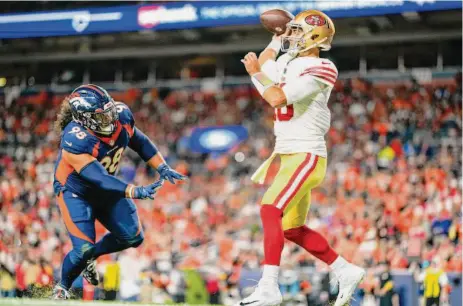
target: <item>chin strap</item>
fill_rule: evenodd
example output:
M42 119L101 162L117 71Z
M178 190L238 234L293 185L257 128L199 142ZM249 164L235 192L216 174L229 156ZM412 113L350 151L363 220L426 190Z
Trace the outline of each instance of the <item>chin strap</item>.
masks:
M113 134L116 129L116 127L114 123L110 124L112 125L112 130L107 132L105 131L97 130L99 131L92 131L95 132L97 134L101 135L105 137L109 137Z
M327 37L324 38L318 42L314 43L311 45L302 50L298 50L297 52L298 54L309 50L313 48L317 47L327 40L329 38ZM326 51L330 49L325 49Z

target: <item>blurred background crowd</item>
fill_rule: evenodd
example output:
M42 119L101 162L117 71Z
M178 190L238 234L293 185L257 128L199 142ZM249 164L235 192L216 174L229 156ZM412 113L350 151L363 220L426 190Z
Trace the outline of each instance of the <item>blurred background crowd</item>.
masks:
M59 278L62 258L72 248L53 193L52 182L59 137L52 127L63 98L78 85L91 82L106 88L116 101L126 102L134 114L137 126L155 142L171 166L188 175L190 180L176 185L165 184L153 201L136 201L146 238L140 247L98 259L101 283L96 289L79 278L74 284L75 295L84 299L127 300L162 303L175 302L231 305L258 283L263 255L259 202L266 187L252 184L250 176L273 150L273 111L253 88L239 59L248 51L260 52L271 39L259 23L259 14L274 6L296 12L307 9L320 8L335 20L336 32L332 50L321 55L334 61L341 75L328 102L332 113L331 128L326 136L329 154L327 175L323 184L312 192L312 204L307 225L323 233L339 254L369 270L352 305L417 306L419 297L441 299L443 305L461 305L462 245L462 97L461 82L462 26L461 1L436 1L343 1L343 8L334 8L324 0L305 1L187 2L125 2L111 3L87 2L0 2L0 12L21 15L0 15L0 297L45 297ZM280 281L286 304L323 306L338 293L326 266L288 242L283 253L283 271ZM196 133L202 127L229 127L232 133L237 125L247 130L248 136L227 150L191 150ZM149 169L133 151L125 150L117 176L136 184L147 184L157 179L155 171ZM228 134L215 133L204 143L211 147L229 142ZM279 170L276 162L269 171L268 180ZM97 222L98 238L107 231ZM69 10L58 16L52 10Z
M462 273L461 238L461 75L457 75L453 84L431 86L411 85L376 86L360 79L339 81L331 96L332 126L327 136L329 151L329 167L325 182L311 194L313 199L308 225L321 231L340 254L355 263L369 268L370 274L364 285L367 293L375 286L374 274L385 261L391 269L416 270L427 267L434 260L443 271ZM263 254L258 202L265 188L252 183L248 177L272 151L272 111L248 84L214 91L135 89L113 95L124 99L135 115L136 125L155 141L171 165L191 178L180 185L165 184L153 201L136 201L146 234L145 242L141 247L101 259L98 266L104 279L103 288L119 291L122 298L139 298L160 301L181 299L188 285L188 279L180 271L187 268L199 271L209 293L220 292L225 300L240 297L236 291L242 269L257 269ZM1 178L0 193L0 234L1 291L5 296L20 295L29 288L47 286L58 279L62 257L72 248L53 195L52 178L59 137L52 128L62 96L47 92L33 95L22 95L8 105L2 98L0 109ZM194 127L223 125L240 124L249 130L249 139L223 154L201 154L189 152L182 143ZM118 175L137 184L145 184L154 180L155 173L147 168L134 152L126 152ZM284 254L284 267L290 271L298 267L312 267L317 271L327 271L325 266L295 246L288 244ZM310 292L311 283L296 275L301 285L296 292ZM279 170L276 163L269 175ZM100 235L104 234L105 228L98 226Z

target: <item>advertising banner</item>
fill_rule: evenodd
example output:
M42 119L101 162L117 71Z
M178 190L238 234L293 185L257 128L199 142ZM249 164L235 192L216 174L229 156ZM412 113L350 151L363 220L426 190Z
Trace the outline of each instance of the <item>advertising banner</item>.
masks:
M404 12L461 9L462 5L461 1L416 0L412 1L388 0L374 0L370 1L360 0L340 1L311 0L303 1L202 1L139 5L127 5L107 7L43 12L0 15L0 39L15 38L78 35L118 32L131 32L145 30L175 30L233 25L258 24L260 14L268 9L277 8L285 9L295 14L303 10L316 9L326 12L330 17L335 18L396 14Z

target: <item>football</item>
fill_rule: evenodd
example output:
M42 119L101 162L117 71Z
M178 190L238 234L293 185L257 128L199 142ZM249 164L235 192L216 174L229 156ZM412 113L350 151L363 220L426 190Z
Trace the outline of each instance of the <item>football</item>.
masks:
M260 17L260 20L262 24L268 31L277 35L283 34L286 30L286 24L291 21L295 17L291 13L285 10L279 9L274 9L263 12Z

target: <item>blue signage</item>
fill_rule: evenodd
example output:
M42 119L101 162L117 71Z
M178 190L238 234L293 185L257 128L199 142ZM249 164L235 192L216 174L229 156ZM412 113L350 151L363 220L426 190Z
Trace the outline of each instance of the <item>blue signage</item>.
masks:
M329 1L325 0L309 0L307 1L254 1L180 2L160 4L128 5L111 7L82 9L59 11L0 15L0 39L15 38L78 35L117 32L130 32L144 30L172 30L246 24L258 24L260 14L268 9L279 8L285 9L295 14L306 9L316 9L324 11L333 18L367 16L403 13L401 12L459 9L463 8L461 1L415 0L411 1L391 0L374 0L370 1L358 0Z
M223 153L228 151L235 146L248 138L248 133L245 127L238 125L232 125L230 126L210 127L198 128L194 129L189 139L188 147L192 152L203 153Z

